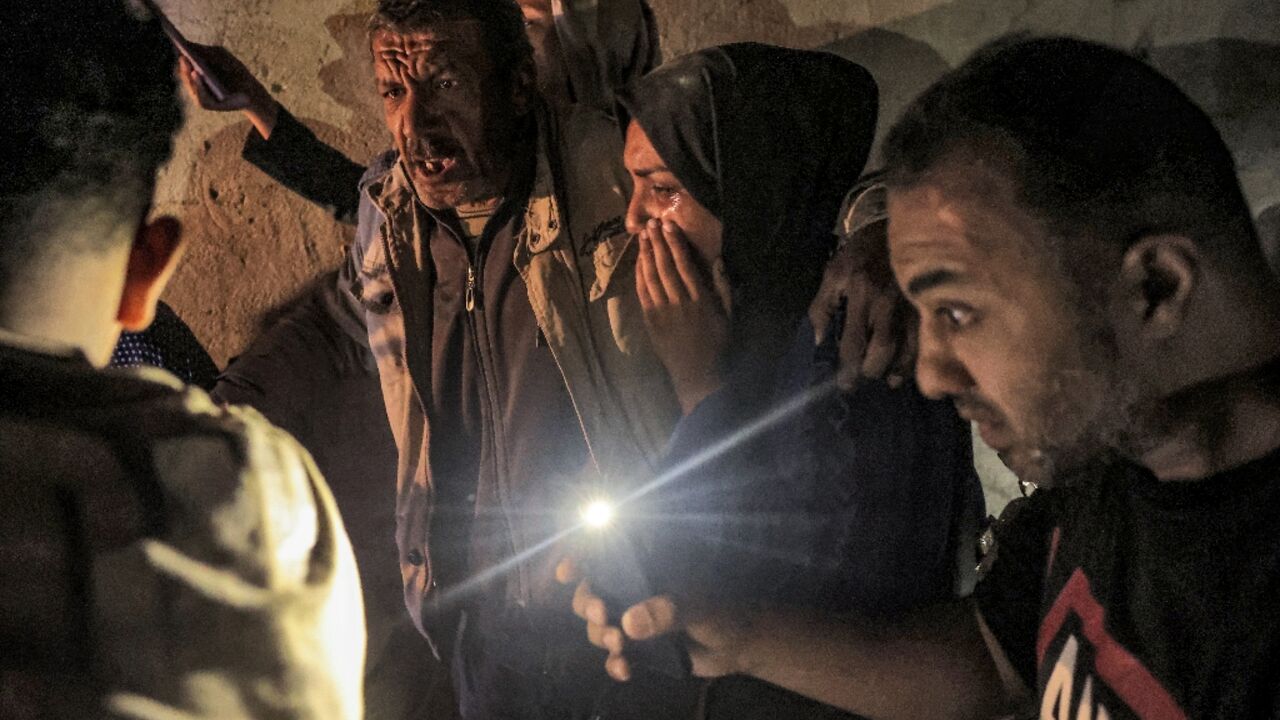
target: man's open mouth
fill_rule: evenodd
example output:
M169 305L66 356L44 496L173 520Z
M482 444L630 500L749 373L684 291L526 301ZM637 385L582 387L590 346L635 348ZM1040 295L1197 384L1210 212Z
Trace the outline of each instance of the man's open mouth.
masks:
M427 177L437 177L442 175L452 168L457 164L457 158L450 156L442 156L438 157L419 158L415 160L415 164L420 172Z

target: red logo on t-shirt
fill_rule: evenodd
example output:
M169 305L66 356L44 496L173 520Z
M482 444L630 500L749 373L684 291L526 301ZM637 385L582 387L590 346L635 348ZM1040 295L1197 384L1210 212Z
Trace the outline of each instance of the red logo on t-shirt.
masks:
M1116 720L1129 716L1144 720L1186 720L1186 715L1166 689L1153 676L1140 660L1122 646L1108 632L1104 624L1105 610L1092 594L1089 581L1082 569L1076 568L1041 623L1037 644L1037 659L1041 677L1041 718L1051 720ZM1045 658L1052 646L1055 655Z

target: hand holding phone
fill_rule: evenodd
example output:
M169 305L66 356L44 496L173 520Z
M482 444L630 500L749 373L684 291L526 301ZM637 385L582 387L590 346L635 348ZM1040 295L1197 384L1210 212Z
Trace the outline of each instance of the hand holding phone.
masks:
M583 536L580 555L584 560L586 574L593 592L604 602L607 609L609 624L619 627L622 615L627 609L654 596L655 592L641 565L638 553L622 527L611 527L604 530L588 532ZM631 665L678 679L691 677L691 663L681 635L664 635L648 640L628 641L626 655Z
M153 0L139 0L157 18L163 31L179 53L186 61L201 77L201 81L212 97L219 102L224 102L231 94L223 83L185 37L169 20L162 10L157 6Z

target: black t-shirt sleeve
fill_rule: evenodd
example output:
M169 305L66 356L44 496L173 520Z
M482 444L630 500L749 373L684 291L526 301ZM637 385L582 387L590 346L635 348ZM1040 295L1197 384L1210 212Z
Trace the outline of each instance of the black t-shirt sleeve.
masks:
M984 621L1000 645L1010 663L1029 688L1035 688L1037 670L1035 649L1040 620L1047 563L1054 529L1057 525L1056 508L1059 504L1056 491L1042 490L1024 500L1016 500L1007 507L993 528L995 539L995 558L975 589L973 596Z
M282 185L311 202L325 208L339 223L356 224L359 201L358 184L366 169L323 141L281 106L270 140L265 140L254 130L249 131L242 154L245 159Z

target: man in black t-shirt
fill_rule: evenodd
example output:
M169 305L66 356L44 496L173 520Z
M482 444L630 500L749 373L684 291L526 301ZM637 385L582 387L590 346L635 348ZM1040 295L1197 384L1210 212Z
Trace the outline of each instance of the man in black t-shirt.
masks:
M895 277L920 316L917 382L926 395L949 398L1021 477L1042 487L997 524L995 556L971 600L931 607L899 620L815 617L776 611L742 613L655 597L628 610L618 628L607 627L603 606L584 584L574 601L594 641L611 652L606 667L617 677L627 676L626 642L683 629L699 675L747 673L867 716L883 718L1034 716L1053 719L1280 718L1280 283L1268 269L1228 151L1207 116L1167 79L1120 51L1072 39L1005 40L982 50L914 101L886 140L890 254Z
M926 93L888 139L892 258L896 276L922 318L918 379L928 394L950 396L1022 478L1047 486L996 528L996 556L973 598L993 655L1011 671L1010 685L1031 688L1041 718L1272 718L1280 711L1280 407L1280 289L1268 269L1228 151L1211 123L1170 81L1123 53L1076 40L1020 41L985 51Z

